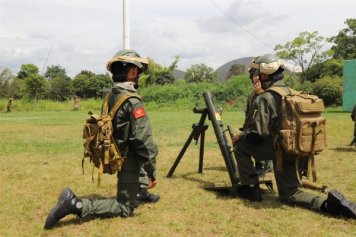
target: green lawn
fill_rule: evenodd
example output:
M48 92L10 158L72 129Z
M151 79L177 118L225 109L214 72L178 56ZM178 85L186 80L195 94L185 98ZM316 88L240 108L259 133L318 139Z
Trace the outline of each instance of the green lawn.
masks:
M171 179L165 177L190 133L192 124L199 121L200 116L188 110L166 112L157 110L149 111L155 139L159 147L158 166L158 185L152 192L162 195L158 204L141 206L135 212L134 216L129 218L95 219L86 219L81 223L73 216L66 217L54 229L47 231L43 230L44 222L49 211L55 205L58 195L64 186L70 186L78 196L112 197L116 192L116 176L104 175L100 189L91 180L91 164L85 162L85 175L82 174L81 160L82 156L82 128L87 111L81 110L76 112L66 111L0 113L0 236L223 236L356 236L356 220L338 219L300 208L284 205L277 201L277 192L268 192L263 195L264 201L260 203L254 203L204 190L203 186L209 182L229 182L228 176L210 121L205 143L204 169L203 174L197 173L198 167L199 147L192 142ZM316 157L317 173L320 183L339 190L349 198L356 201L356 149L346 145L352 140L353 124L348 113L329 112L324 114L327 118L328 148ZM242 125L243 112L223 112L222 119L225 125L230 124L235 129Z

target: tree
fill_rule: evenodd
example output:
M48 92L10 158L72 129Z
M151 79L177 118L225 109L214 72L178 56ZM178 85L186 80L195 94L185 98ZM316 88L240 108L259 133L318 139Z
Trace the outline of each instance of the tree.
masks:
M57 77L57 78L59 77L64 78L68 77L64 68L63 68L59 65L52 65L48 67L47 66L44 76L47 80L51 80Z
M46 80L41 75L37 74L38 75L34 74L30 75L24 79L26 88L26 92L28 93L30 99L34 99L35 101L44 93L46 86Z
M348 28L346 28L340 31L337 36L336 36L332 39L335 44L331 49L333 50L334 54L333 58L341 58L345 60L354 59L356 58L356 19L347 19L344 23L348 25Z
M173 70L176 69L177 65L179 61L179 56L175 56L175 58L173 62L168 67L164 67L156 63L151 59L147 59L149 60L149 66L147 71L143 77L144 84L145 86L156 85L172 84L175 80L174 76L173 75Z
M242 75L244 74L246 70L245 65L239 64L233 64L230 68L227 74L226 79L227 80L233 76Z
M316 63L323 61L327 57L329 52L326 51L322 52L322 48L331 40L319 35L317 31L311 32L306 31L299 33L299 36L283 45L279 44L275 46L275 50L278 56L283 59L292 60L296 62L300 66L302 70L302 79L305 80L304 76L307 71Z
M323 77L327 77L327 76L331 77L335 76L342 77L343 73L343 65L341 59L336 59L332 58L320 63L317 63L310 67L308 71L304 74L304 78L308 81L314 82L319 79Z
M21 65L21 68L17 75L17 78L20 79L24 79L30 76L31 75L38 75L39 71L38 67L36 65L32 64L25 64Z
M96 83L99 89L99 91L98 96L101 97L102 95L103 90L108 90L113 86L113 82L110 75L107 73L105 74L97 74L95 78L96 79Z
M9 87L11 82L15 77L12 73L10 69L6 68L0 71L0 98L7 97L8 97L9 91Z
M9 86L8 91L8 96L17 99L21 99L27 92L26 93L26 88L25 81L22 79L15 78L11 83Z
M107 74L102 74L96 75L93 73L89 71L83 71L81 72L75 76L72 83L74 92L77 96L84 98L94 98L101 97L102 91L104 89L110 88L112 85L112 81L109 75Z
M49 81L48 97L55 100L64 101L69 97L72 95L72 82L70 78L68 77L58 76L60 77L55 77Z
M184 79L189 83L209 82L213 82L217 77L217 73L215 72L214 72L213 68L206 66L208 65L202 64L197 64L193 65L189 68L186 71Z

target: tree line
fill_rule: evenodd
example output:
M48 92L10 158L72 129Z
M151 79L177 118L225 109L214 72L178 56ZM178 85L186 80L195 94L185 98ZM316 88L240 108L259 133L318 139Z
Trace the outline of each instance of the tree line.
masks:
M302 32L295 38L283 44L276 45L274 49L276 54L282 59L294 61L301 69L301 72L295 73L287 73L285 80L289 86L305 91L314 93L322 97L327 104L341 104L342 86L343 60L356 59L356 19L347 19L345 23L347 27L339 31L337 35L329 38L321 36L317 31L311 32ZM72 78L68 76L65 69L59 65L52 65L47 67L44 74L40 75L38 66L32 64L23 64L16 76L7 67L0 72L0 98L12 97L16 99L27 98L32 100L43 99L48 99L60 101L64 101L76 95L82 98L97 98L102 96L102 91L112 86L112 82L110 74L96 74L87 70L83 70ZM149 68L142 76L140 83L140 87L146 88L173 84L178 82L174 77L173 72L176 68L179 61L179 56L176 56L173 61L169 66L165 67L156 63L149 58ZM184 78L178 80L180 84L201 83L215 83L217 78L217 74L214 70L203 63L193 65L186 70ZM227 74L226 80L230 80L237 76L246 74L246 69L244 65L232 65ZM325 49L328 45L333 45L329 48Z

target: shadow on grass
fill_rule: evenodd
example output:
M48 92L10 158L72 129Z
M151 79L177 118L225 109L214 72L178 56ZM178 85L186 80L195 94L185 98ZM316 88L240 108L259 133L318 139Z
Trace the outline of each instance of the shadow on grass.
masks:
M200 188L210 192L214 193L217 199L238 199L240 198L231 194L229 185L225 183L214 183L210 181L206 181L195 177L191 177L191 175L196 175L196 172L192 172L182 175L181 177L186 180L191 181L198 183L199 187ZM278 201L273 190L272 191L265 189L261 189L263 200L261 203L248 201L249 200L240 199L244 204L246 206L258 209L268 209L281 208L284 204ZM216 167L212 169L224 170L224 167Z
M83 223L91 221L97 218L98 217L90 216L84 217L82 218L76 217L73 215L72 214L73 218L64 220L61 220L58 222L56 224L53 228L58 228L67 226L72 225L79 225Z
M205 170L220 171L227 171L227 168L224 166L221 166L217 167L210 167L204 168Z
M340 147L330 149L333 150L340 152L355 152L356 150L353 146L349 146L347 147Z

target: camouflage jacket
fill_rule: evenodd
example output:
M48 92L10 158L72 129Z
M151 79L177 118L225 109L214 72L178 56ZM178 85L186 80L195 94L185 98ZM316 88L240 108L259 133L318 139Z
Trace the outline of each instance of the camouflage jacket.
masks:
M261 140L265 141L274 142L275 135L278 133L281 127L281 97L277 94L271 91L266 91L258 96L258 103L253 103L251 109L255 111L254 113L249 113L248 119L249 127L245 134L245 139L251 134L257 134L262 138ZM289 93L289 91L284 82L280 81L276 81L270 86L272 87L276 86L285 88Z
M249 95L247 101L245 112L245 120L243 126L243 130L245 130L252 126L253 125L249 123L252 122L254 122L250 119L249 119L253 114L255 110L256 109L259 102L259 94L256 94L255 91L252 91Z
M158 148L153 138L150 121L142 103L138 98L130 98L118 110L113 120L113 127L114 131L113 135L116 143L124 156L130 159L132 158L137 159L144 164L144 167L147 172L149 177L155 179L156 177L156 157L158 153ZM109 110L123 93L131 92L137 95L136 91L132 83L128 82L116 83L112 89L112 95L109 101Z

